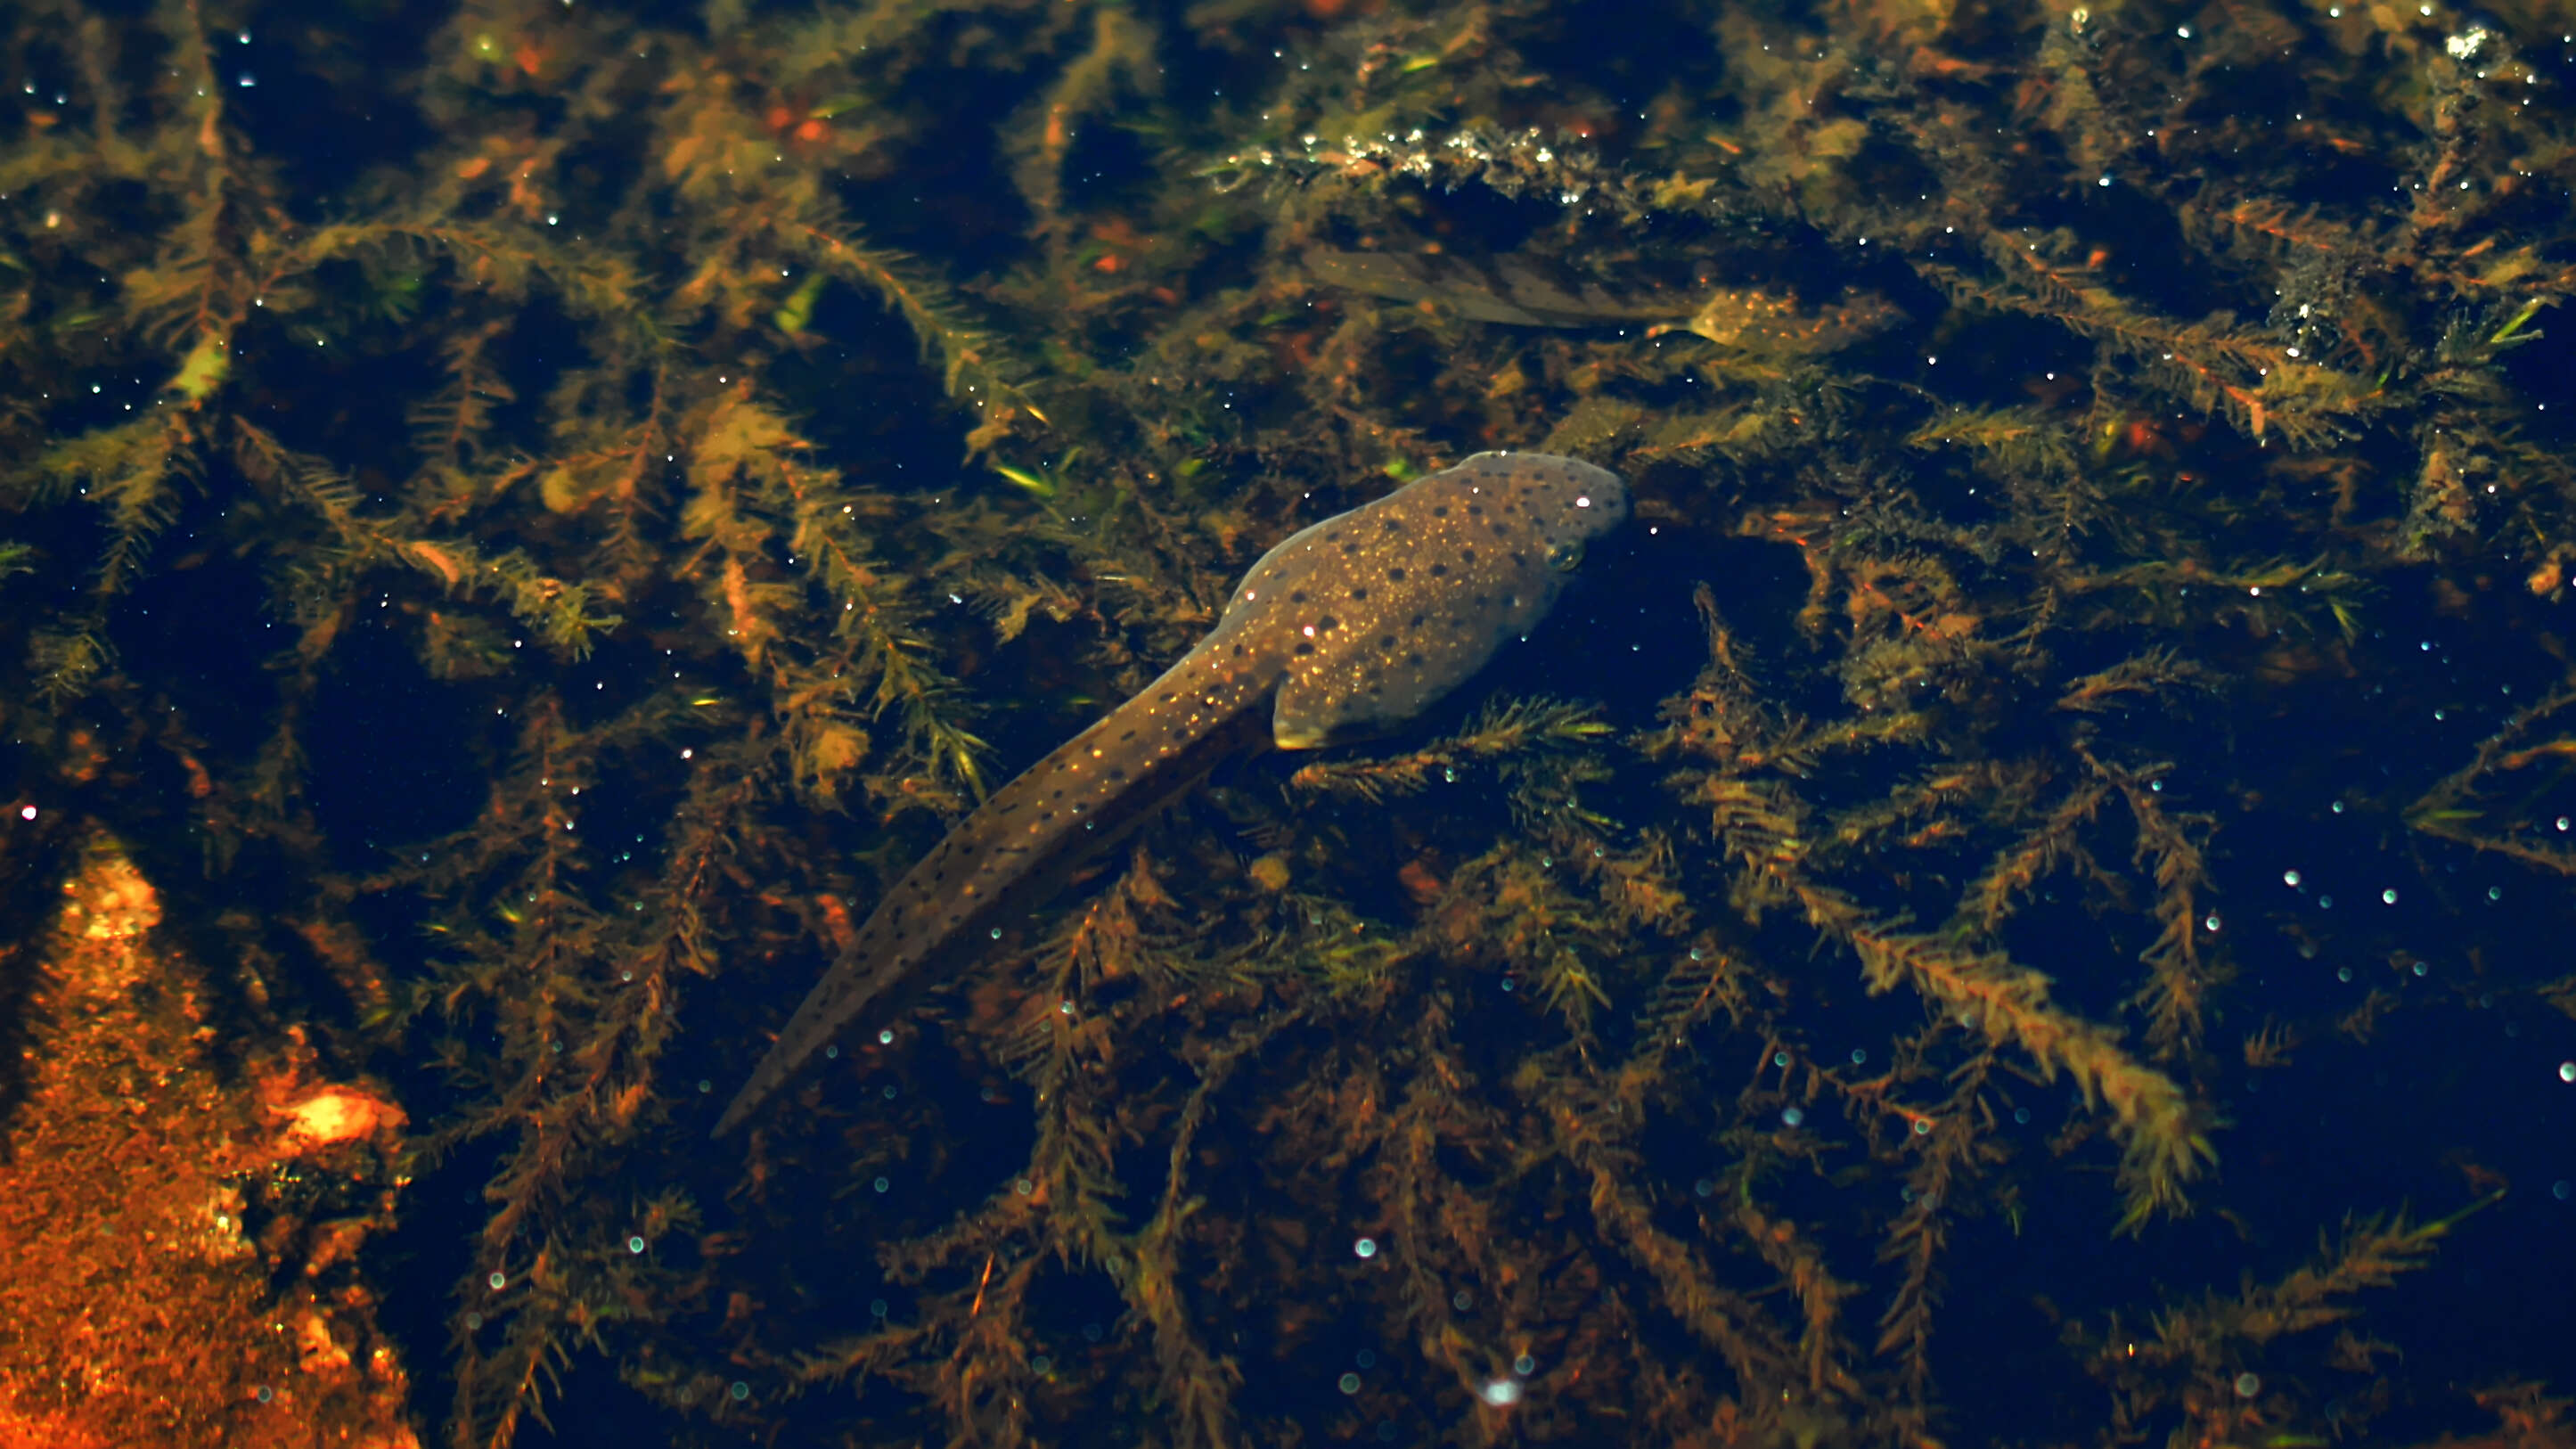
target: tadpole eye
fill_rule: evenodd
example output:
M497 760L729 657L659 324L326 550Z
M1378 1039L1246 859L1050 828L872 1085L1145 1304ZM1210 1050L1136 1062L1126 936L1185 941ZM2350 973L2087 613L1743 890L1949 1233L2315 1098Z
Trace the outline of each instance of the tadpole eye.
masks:
M1569 572L1579 567L1583 559L1584 549L1582 542L1578 540L1556 542L1550 545L1545 556L1545 562L1550 569L1560 572Z

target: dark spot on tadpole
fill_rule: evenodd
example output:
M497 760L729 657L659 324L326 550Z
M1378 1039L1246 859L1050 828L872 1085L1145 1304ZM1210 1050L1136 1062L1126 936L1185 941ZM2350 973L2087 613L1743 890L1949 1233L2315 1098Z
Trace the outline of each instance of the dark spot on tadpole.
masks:
M1389 634L1380 636L1378 643L1381 648L1393 649L1397 641L1394 635Z
M1448 516L1449 510L1445 505L1434 507L1432 511L1434 517L1444 518Z
M1112 767L1107 773L1110 780L1124 780L1127 776L1127 771L1122 767Z
M1133 740L1137 734L1136 730L1131 729L1119 735L1119 741L1122 743Z
M1319 632L1333 630L1339 626L1339 622L1335 617L1327 615L1318 620L1316 626Z
M1307 601L1305 591L1300 590L1291 592L1289 601L1293 604L1301 604Z
M1407 653L1405 662L1409 665L1420 666L1425 662L1423 654L1417 651Z
M1356 587L1351 590L1351 597L1356 601L1365 601L1368 596L1368 590L1364 587Z
M1447 564L1435 563L1430 568L1431 575L1435 577L1445 577L1448 572Z
M1462 561L1471 565L1476 562L1476 555L1473 548L1462 549Z
M1315 652L1315 646L1309 641L1302 641L1295 646L1293 653L1298 656L1309 656Z
M1388 576L1391 581L1402 582L1406 577L1406 570L1400 567L1389 568Z
M1408 627L1418 629L1425 625L1427 614L1417 613L1411 617Z

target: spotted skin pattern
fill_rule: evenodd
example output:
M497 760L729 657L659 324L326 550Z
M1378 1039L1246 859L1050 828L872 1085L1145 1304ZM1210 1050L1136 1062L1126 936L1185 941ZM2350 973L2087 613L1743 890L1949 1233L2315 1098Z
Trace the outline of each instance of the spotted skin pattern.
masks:
M1587 542L1623 522L1629 507L1620 477L1580 461L1538 453L1482 453L1293 535L1258 561L1236 588L1216 628L1152 685L996 792L896 883L838 961L815 986L714 1128L721 1136L754 1111L859 1013L962 957L1058 889L1077 866L1158 812L1226 757L1263 747L1305 749L1378 733L1414 716L1481 669L1505 642L1523 636L1550 611Z

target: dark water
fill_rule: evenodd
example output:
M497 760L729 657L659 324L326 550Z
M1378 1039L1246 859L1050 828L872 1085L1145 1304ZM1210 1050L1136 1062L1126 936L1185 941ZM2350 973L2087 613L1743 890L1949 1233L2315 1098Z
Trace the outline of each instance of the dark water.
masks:
M0 514L12 795L119 829L214 959L226 909L351 926L407 1011L371 1010L349 973L269 928L277 1008L443 1133L362 1271L440 1438L573 1443L2404 1443L2493 1432L2514 1389L2576 1374L2576 787L2568 651L2570 46L2541 19L2319 10L1917 13L1697 5L599 6L485 9L274 7L180 23L112 10L0 20L6 52L7 511ZM1470 453L1503 446L1568 452L1625 475L1637 508L1553 611L1441 705L1366 744L1232 762L916 1005L859 1021L737 1141L706 1144L715 1114L870 907L978 798L1108 712L1208 631L1232 580L1276 541ZM2123 1108L2079 1088L2052 1022L2173 1093L2213 1156L2129 1232ZM2055 1013L2014 1034L1939 971L2039 971ZM77 452L141 410L186 422L138 453L188 459L164 487ZM1487 748L1510 701L1579 703L1597 727ZM2175 923L2197 1011L2159 1035L2150 958ZM200 396L164 382L215 331L229 370ZM1895 939L1937 964L1870 991L1868 950ZM103 639L110 663L63 687L60 635ZM2013 858L2039 862L1989 921L1976 883ZM199 50L222 100L210 151L192 83ZM510 1365L535 1342L559 1376L523 1394ZM1926 1334L1884 1333L1927 1283Z

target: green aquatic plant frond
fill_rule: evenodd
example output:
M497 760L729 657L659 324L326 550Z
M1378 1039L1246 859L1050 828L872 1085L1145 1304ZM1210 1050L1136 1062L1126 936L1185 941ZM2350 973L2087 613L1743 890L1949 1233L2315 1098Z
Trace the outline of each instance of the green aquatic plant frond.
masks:
M1292 789L1374 802L1427 789L1434 783L1457 783L1460 768L1536 751L1579 750L1603 741L1612 731L1592 705L1525 698L1493 701L1457 734L1391 759L1320 761L1300 768L1288 780Z
M1004 344L972 321L947 287L927 275L914 260L873 246L845 228L791 222L782 227L781 244L807 257L808 264L827 270L877 295L907 322L927 356L938 362L947 394L975 412L979 424L966 437L969 458L986 452L1015 429L1024 415L1042 424L1045 419L1026 394L1024 369L1010 358Z

